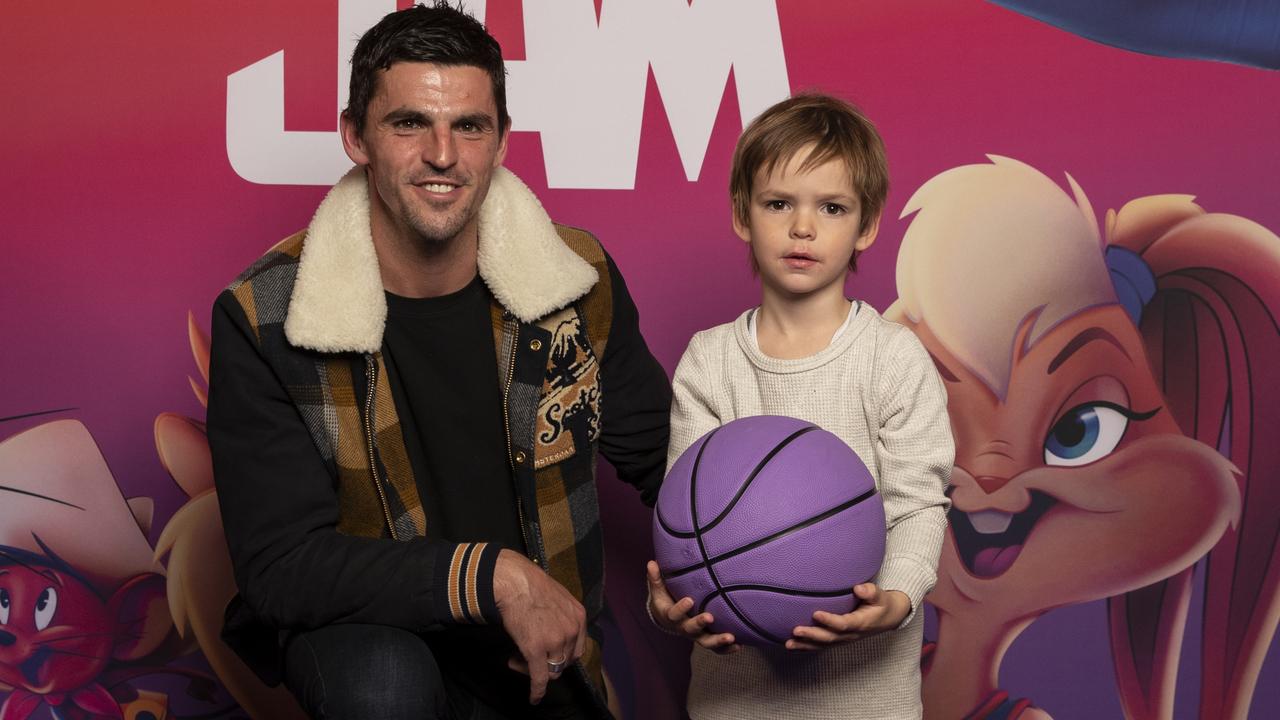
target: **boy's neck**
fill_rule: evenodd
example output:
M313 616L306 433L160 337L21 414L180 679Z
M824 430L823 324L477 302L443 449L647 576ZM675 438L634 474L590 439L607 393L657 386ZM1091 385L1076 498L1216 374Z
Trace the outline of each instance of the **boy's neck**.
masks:
M805 358L823 350L830 344L833 336L846 320L852 303L844 297L842 285L833 285L831 292L817 293L799 298L785 296L766 287L763 293L761 305L755 317L756 337L761 352L770 357L787 360Z

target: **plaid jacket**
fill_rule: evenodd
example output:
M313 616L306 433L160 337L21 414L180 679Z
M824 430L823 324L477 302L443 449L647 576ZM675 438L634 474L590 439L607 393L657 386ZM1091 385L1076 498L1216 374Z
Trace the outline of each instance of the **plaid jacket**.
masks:
M601 367L612 331L618 289L635 319L625 287L614 288L615 271L598 242L585 231L553 225L525 187L507 171L498 171L481 211L479 270L495 298L490 312L497 364L501 378L509 462L515 478L520 516L530 557L581 601L593 622L603 608L603 550L594 480L597 448L601 435ZM219 299L296 409L336 491L338 534L423 544L425 517L381 353L385 300L367 228L368 199L363 173L354 170L324 200L309 228L279 243L232 284ZM498 548L483 543L436 543L423 550L430 559L430 617L422 629L441 624L499 622L491 584ZM249 537L262 530L236 526L235 508L226 506L227 498L250 494L237 472L219 472L219 439L224 431L214 427L221 415L218 384L236 382L215 372L211 383L210 433L228 535L242 595L254 575L250 561L237 562L237 556L260 556L264 551ZM599 632L592 623L592 636L578 669L603 709ZM666 413L666 376L645 349L644 379L654 418ZM278 627L298 622L260 600L255 609ZM666 431L650 454L660 478ZM218 363L218 318L215 312L214 365ZM237 535L243 533L245 549L237 554Z

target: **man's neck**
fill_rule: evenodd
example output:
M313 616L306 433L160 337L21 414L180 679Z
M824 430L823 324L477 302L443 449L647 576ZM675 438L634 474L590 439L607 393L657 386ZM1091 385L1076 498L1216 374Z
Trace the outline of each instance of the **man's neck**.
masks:
M380 223L375 221L372 227L373 241L384 289L394 294L410 298L425 298L442 296L461 290L475 278L477 271L478 236L474 224L466 228L456 236L444 242L430 243L412 236L411 232L398 228L379 227Z

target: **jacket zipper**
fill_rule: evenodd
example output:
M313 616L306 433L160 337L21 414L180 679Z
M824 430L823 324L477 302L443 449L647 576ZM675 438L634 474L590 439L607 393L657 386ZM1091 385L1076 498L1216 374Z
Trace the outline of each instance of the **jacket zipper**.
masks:
M540 566L544 565L538 548L540 544L535 537L530 539L529 535L534 533L533 529L529 528L526 522L523 507L523 497L518 479L518 470L514 458L511 435L509 401L510 391L513 382L515 361L518 350L519 332L519 323L510 320L506 320L512 324L512 339L510 350L507 375L503 393L503 411L509 463L513 470L513 479L517 504L517 512L522 532L525 536L526 543L533 552L535 562Z
M365 407L365 415L364 419L368 456L373 482L381 502L387 524L393 539L400 540L389 511L389 505L380 479L377 470L375 457L372 424L372 415L376 384L376 365L371 355L365 355L368 384L368 389Z

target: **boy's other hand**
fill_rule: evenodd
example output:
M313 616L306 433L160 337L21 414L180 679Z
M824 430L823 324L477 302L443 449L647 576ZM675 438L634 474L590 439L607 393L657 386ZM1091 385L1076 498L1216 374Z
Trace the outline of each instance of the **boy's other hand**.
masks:
M795 651L816 650L836 644L851 642L897 628L912 610L907 594L894 590L883 590L871 582L854 586L854 594L862 602L852 613L836 614L820 611L814 613L815 626L799 626L793 630L793 637L786 642L786 649Z
M648 603L649 613L655 623L670 633L685 636L705 648L721 654L730 654L740 650L741 646L736 644L733 635L729 633L711 633L707 629L714 620L711 613L705 612L691 618L688 614L694 606L693 598L687 597L675 601L663 582L658 564L652 560L647 563L647 574L649 594Z

